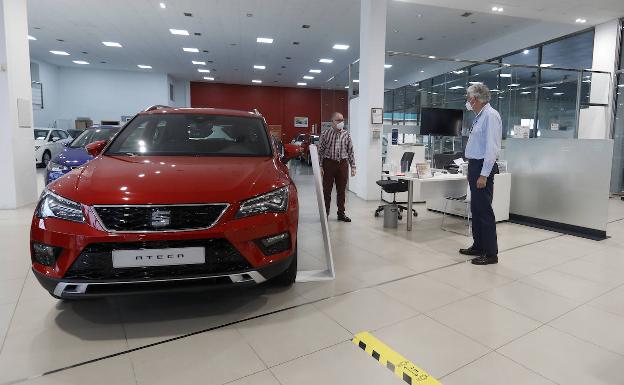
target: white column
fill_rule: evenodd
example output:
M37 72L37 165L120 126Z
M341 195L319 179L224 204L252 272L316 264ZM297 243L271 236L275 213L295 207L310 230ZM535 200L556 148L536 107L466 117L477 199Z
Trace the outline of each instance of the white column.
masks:
M35 158L33 140L30 66L27 21L27 0L0 0L0 209L11 209L31 203L36 200Z
M386 26L387 0L361 0L360 33L359 91L359 97L351 100L349 109L351 133L354 143L357 168L357 176L351 180L350 189L363 199L370 200L380 199L380 189L375 182L380 179L381 169L381 142L379 138L373 136L373 128L381 129L381 124L374 127L371 123L371 108L383 108L384 94L384 77Z
M609 138L612 124L613 99L612 96L613 85L611 80L615 81L617 80L601 74L596 74L592 76L590 102L595 103L609 103L608 107L593 106L581 110L579 118L579 133L578 137L581 139L602 139ZM592 69L614 73L616 69L617 61L619 26L619 20L615 19L608 22L601 24L595 26Z

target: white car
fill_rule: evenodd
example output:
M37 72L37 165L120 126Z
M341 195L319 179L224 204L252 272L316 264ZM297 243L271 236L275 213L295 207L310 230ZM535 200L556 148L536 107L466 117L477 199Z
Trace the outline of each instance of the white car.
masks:
M50 160L60 153L65 146L72 141L71 135L66 131L61 129L41 128L34 128L34 137L35 159L37 165L46 166Z

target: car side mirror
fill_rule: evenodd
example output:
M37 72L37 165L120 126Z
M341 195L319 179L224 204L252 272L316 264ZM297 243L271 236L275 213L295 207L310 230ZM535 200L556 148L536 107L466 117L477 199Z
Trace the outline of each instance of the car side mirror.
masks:
M287 163L288 161L301 155L302 151L301 146L300 146L293 144L285 144L284 147L284 154L281 159L283 163Z
M89 144L85 147L86 151L92 156L95 157L101 154L107 143L107 141L103 140L99 140L101 141L96 141Z

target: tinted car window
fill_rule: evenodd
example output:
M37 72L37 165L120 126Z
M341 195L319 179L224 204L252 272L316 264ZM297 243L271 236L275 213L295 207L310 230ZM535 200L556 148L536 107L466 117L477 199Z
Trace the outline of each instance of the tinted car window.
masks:
M84 147L89 144L96 141L107 140L111 138L119 129L88 129L84 131L83 130L82 134L72 141L69 147L73 148L77 148Z
M110 155L115 154L176 156L271 156L271 150L267 133L263 123L260 119L254 118L197 114L155 114L153 115L141 115L132 120L114 140L106 153Z
M66 139L70 136L64 131L56 131L60 136L61 139Z
M45 140L47 136L49 131L47 130L43 130L35 129L34 132L34 139L39 140Z

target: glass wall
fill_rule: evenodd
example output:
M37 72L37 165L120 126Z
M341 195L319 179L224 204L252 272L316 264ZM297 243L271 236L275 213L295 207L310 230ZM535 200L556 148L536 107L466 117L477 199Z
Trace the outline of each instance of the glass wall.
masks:
M620 71L616 77L616 86L615 117L613 134L614 144L614 152L611 183L611 193L624 193L624 26L622 30L621 41L622 45L620 50L621 54L619 67ZM624 19L621 24L624 25Z
M413 84L396 89L386 91L384 109L387 124L401 125L410 124L419 125L419 112L422 107L464 108L466 88L471 84L478 82L486 84L492 92L491 105L499 111L503 121L504 137L512 135L515 126L529 126L532 137L574 137L576 132L579 108L587 108L590 104L591 73L578 71L592 67L594 33L592 29L554 41L520 50L488 61L493 64L479 64L471 65ZM466 134L471 122L470 114L464 114L464 131Z

